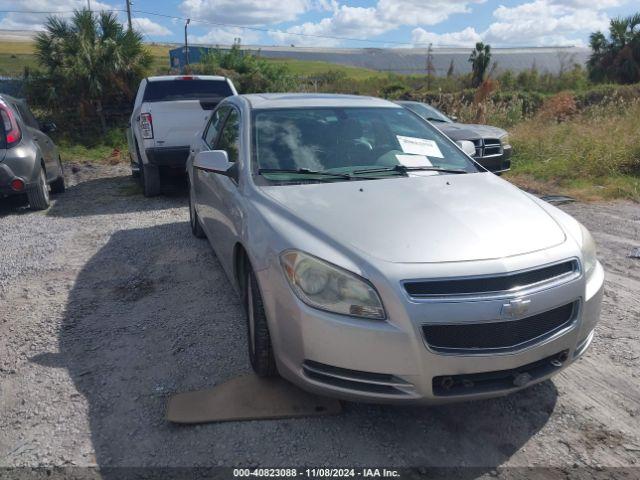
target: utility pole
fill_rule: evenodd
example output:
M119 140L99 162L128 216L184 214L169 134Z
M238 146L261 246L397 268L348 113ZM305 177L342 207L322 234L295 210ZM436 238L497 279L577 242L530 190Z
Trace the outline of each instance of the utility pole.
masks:
M90 13L91 9L91 5L90 0L87 0L87 7Z
M431 90L432 79L435 73L435 68L433 64L432 43L430 43L428 47L427 54L426 70L427 76L427 90Z
M185 40L185 63L188 68L189 65L189 55L188 44L187 29L190 22L190 18L186 18L185 28L185 32L184 36Z
M131 0L124 0L126 1L126 5L128 20L128 27L129 31L132 31L132 27L131 10Z

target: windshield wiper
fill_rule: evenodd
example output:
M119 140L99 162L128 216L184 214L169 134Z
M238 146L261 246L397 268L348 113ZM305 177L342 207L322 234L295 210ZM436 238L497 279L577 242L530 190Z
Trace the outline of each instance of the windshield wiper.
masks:
M334 172L329 171L313 170L305 168L291 169L260 168L258 171L259 174L270 173L290 173L304 175L315 175L324 177L328 177L341 178L349 180L355 180L378 179L378 177L360 177L354 178L350 173Z
M457 169L443 168L436 165L432 166L414 166L396 165L391 167L374 168L355 170L351 172L353 174L387 172L395 172L406 173L412 171L433 171L445 173L460 174L470 173L462 169Z
M433 121L443 123L448 123L447 121L439 118L427 117L426 119L429 121Z

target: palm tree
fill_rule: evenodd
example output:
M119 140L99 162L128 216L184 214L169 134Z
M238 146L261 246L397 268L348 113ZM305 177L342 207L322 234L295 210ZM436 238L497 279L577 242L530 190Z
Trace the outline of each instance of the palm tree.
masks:
M491 48L489 44L485 45L482 41L475 44L475 48L472 52L468 60L472 65L472 87L479 87L482 83L491 60Z
M138 83L145 74L151 63L150 53L143 47L141 34L132 30L125 30L113 13L107 12L94 13L86 9L74 13L70 21L55 17L49 17L45 24L45 30L36 36L36 53L39 64L45 69L40 79L48 87L47 98L51 106L79 105L81 114L91 110L98 115L102 128L106 130L106 121L103 109L104 105L128 102L132 99Z
M615 18L610 21L609 34L609 39L600 31L592 33L590 37L590 45L592 53L587 64L591 80L598 82L607 80L622 83L634 83L640 81L640 12L628 17L622 18Z

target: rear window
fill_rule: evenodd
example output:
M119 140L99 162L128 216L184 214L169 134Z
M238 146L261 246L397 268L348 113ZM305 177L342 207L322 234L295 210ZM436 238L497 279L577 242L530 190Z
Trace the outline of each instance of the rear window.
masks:
M148 82L144 93L143 102L153 102L183 100L218 99L229 96L233 94L229 85L225 80L212 80L192 79L190 80L172 80L152 81Z

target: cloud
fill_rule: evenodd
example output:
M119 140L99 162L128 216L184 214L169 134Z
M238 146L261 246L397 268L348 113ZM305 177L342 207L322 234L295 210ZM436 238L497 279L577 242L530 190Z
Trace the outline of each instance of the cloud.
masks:
M608 28L609 18L602 5L611 4L615 2L587 2L580 0L561 2L557 0L537 0L514 7L499 6L494 13L497 22L492 23L483 35L487 42L522 45L523 44L544 45L581 43L581 38L589 32Z
M311 45L334 46L342 43L340 39L322 38L307 38L293 34L355 38L371 38L395 29L403 25L433 24L442 22L455 13L469 12L469 5L473 3L482 3L486 0L379 0L373 7L354 7L346 5L340 5L335 1L323 0L320 5L333 14L316 22L308 22L291 27L284 31L275 32L270 34L275 41L285 43L292 43L298 45Z
M190 42L200 44L223 45L228 45L233 44L236 38L240 38L243 45L258 43L260 39L260 33L258 32L246 29L234 27L221 27L212 29L204 35L190 36Z
M151 36L168 36L173 34L173 32L167 28L159 24L154 22L148 18L144 17L136 17L132 19L132 23L134 28L140 31L144 34Z
M487 0L379 0L376 7L378 16L382 19L395 27L402 25L434 25L442 22L448 19L450 15L461 13L470 13L470 4L481 4Z
M483 40L481 36L473 27L468 27L461 31L440 34L429 32L421 28L415 28L411 33L411 42L413 46L425 47L432 43L435 46L450 46L461 47L472 46L476 43Z
M312 8L310 0L183 0L178 8L187 16L213 22L228 23L240 25L253 25L276 24L295 20L298 16Z
M42 11L53 12L57 12L56 15L68 18L73 15L72 11L82 9L87 7L86 0L30 0L28 3L23 0L0 0L0 10L17 10L24 11L24 13L7 13L0 21L0 29L23 30L41 30L49 14L33 13ZM112 5L95 0L92 0L92 10L96 11L101 10L111 10L115 8Z
M494 22L485 30L479 32L470 27L461 31L438 34L429 32L421 28L417 28L412 31L412 42L414 46L430 43L437 45L470 46L481 40L496 46L547 46L570 45L581 46L585 44L584 39L590 32L607 29L610 19L605 9L623 4L625 0L601 0L597 1L587 0L535 0L512 7L500 6L493 12Z
M278 42L307 46L321 45L326 46L334 46L341 43L340 39L320 38L324 36L353 37L374 37L389 30L389 25L378 17L376 8L353 7L342 5L334 11L333 15L315 23L309 22L289 28L285 31L270 32L270 36ZM313 37L306 37L294 34L305 34Z

